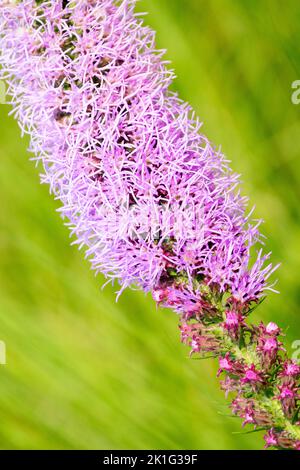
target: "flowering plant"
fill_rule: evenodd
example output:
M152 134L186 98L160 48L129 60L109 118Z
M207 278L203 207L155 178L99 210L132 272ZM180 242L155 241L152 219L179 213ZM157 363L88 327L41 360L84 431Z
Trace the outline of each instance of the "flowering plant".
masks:
M263 254L259 224L247 210L247 200L238 189L239 179L225 158L200 132L201 124L189 106L169 89L175 74L167 68L163 51L156 49L154 32L146 26L134 11L136 0L20 1L2 0L0 4L0 76L7 82L15 116L23 132L29 133L31 140L30 149L43 166L42 182L49 184L51 192L61 201L60 211L80 247L84 247L94 269L103 273L109 281L117 280L120 285L119 294L126 288L133 285L151 293L158 304L174 309L180 315L181 340L191 347L191 354L218 357L222 389L231 396L231 411L243 419L243 425L250 424L265 431L266 447L300 449L299 396L300 365L288 359L282 341L281 330L275 323L252 325L247 321L252 311L262 300L266 292L275 289L269 280L276 267L269 262L270 253Z

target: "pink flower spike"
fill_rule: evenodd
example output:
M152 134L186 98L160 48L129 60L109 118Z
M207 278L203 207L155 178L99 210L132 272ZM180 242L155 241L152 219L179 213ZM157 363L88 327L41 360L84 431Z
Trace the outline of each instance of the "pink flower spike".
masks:
M278 445L278 440L276 434L275 434L273 429L270 429L264 437L265 443L266 441L265 448L273 447L277 447Z
M226 317L225 326L228 330L232 329L236 329L239 326L240 322L240 318L238 314L236 312L232 311L228 311L227 313L226 311Z
M274 334L275 336L278 335L280 333L280 329L276 323L272 322L270 322L266 327L266 333L273 336Z

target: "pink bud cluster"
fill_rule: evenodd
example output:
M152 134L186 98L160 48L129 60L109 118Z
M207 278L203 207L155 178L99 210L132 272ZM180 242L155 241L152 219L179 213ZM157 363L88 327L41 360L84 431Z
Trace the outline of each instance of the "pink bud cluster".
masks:
M213 356L219 359L218 376L224 376L220 384L226 395L231 397L231 411L243 419L243 426L249 424L258 430L264 430L266 447L300 450L300 396L299 392L300 380L300 365L289 359L282 343L282 331L273 321L265 325L261 322L258 326L249 324L250 302L237 302L235 298L223 296L215 285L210 287L203 279L199 288L191 292L177 279L170 281L153 291L154 298L161 306L174 308L180 315L181 319L180 323L181 341L191 347L190 355L199 354L203 357Z
M205 327L201 321L195 319L183 320L180 326L182 341L191 347L191 354L198 353L204 355L208 352L220 357L218 375L225 375L220 384L226 395L233 394L231 406L232 412L243 419L243 425L251 424L267 431L265 435L266 446L279 448L300 449L300 438L291 435L286 428L286 422L292 422L295 428L299 427L300 399L299 389L300 383L300 366L288 358L280 340L281 331L275 323L270 323L266 326L261 323L258 327L246 325L246 319L242 314L229 311L225 312L226 320L216 328L215 323ZM266 396L274 405L274 414L271 407L264 406Z

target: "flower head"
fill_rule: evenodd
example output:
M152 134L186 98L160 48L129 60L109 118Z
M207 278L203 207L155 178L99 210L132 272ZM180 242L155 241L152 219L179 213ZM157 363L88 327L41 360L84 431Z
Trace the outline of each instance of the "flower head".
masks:
M250 367L246 368L244 372L244 376L241 381L242 383L247 384L245 383L253 384L257 384L263 382L262 376L261 372L257 370L254 364L253 363Z
M230 372L233 370L233 366L234 366L233 362L230 358L230 354L228 352L224 357L220 357L219 360L219 368L218 375L219 375L224 371Z
M244 324L244 319L242 315L239 313L231 310L226 312L226 319L224 323L224 327L233 338L237 339L241 328Z
M270 335L273 336L278 336L276 335L280 334L280 329L277 324L273 322L269 322L266 326L265 328L265 332Z
M286 360L283 364L283 368L280 374L281 377L292 378L296 378L300 376L300 365L299 365L294 361L290 360Z
M43 180L63 205L60 210L80 246L85 246L94 268L102 272L111 280L117 279L123 288L135 284L147 290L157 289L155 296L161 301L160 285L169 274L170 267L175 266L178 273L183 271L191 288L193 276L204 275L210 284L217 284L222 291L229 290L241 303L259 298L268 287L267 280L273 269L261 251L250 267L250 248L261 239L257 223L252 224L246 213L246 200L235 188L239 180L225 158L200 132L201 124L189 106L168 89L175 75L166 66L162 51L155 49L155 35L134 12L135 0L103 0L70 2L25 0L12 6L6 3L0 8L0 22L1 76L7 80L16 116L23 130L31 135L31 149L44 166Z

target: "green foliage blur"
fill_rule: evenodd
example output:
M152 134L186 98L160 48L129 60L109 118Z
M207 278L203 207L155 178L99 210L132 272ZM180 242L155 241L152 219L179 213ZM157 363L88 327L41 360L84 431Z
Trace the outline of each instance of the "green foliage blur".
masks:
M8 364L0 366L0 449L7 449L144 449L258 449L262 447L262 434L242 431L240 420L230 416L223 393L219 391L215 362L188 359L188 348L180 344L176 317L172 311L157 310L152 300L138 292L128 291L115 303L115 286L100 290L102 277L95 278L83 256L76 248L70 246L69 234L55 210L59 205L49 196L47 187L39 185L39 171L29 159L27 138L21 139L19 130L12 117L8 117L9 105L0 105L0 148L1 253L0 266L0 339L6 343ZM296 0L140 0L138 10L150 12L145 21L156 29L158 46L165 49L178 77L174 85L184 99L191 103L205 124L204 132L232 161L232 167L243 175L244 191L256 206L256 215L263 218L267 249L272 250L274 263L283 262L277 274L280 295L272 294L253 315L254 320L275 321L285 328L288 349L292 352L292 342L300 338L299 299L300 243L299 206L300 106L291 104L292 82L300 78L300 2Z

